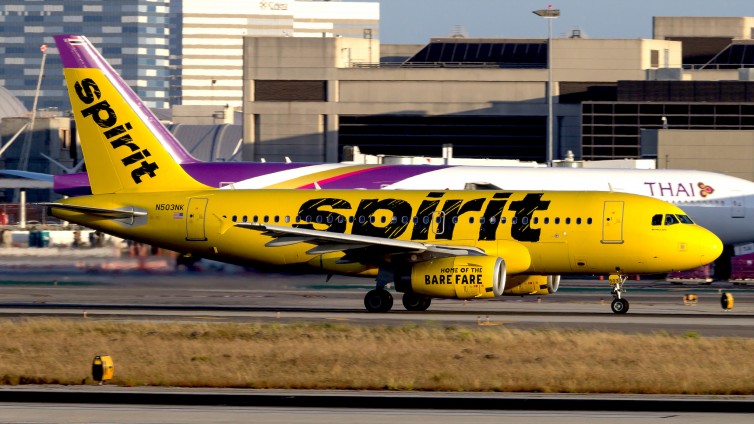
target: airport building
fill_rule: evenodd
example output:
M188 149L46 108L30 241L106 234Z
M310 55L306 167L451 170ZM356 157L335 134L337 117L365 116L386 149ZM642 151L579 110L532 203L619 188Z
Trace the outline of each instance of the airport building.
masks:
M51 35L65 33L86 35L124 79L150 107L167 109L174 105L227 105L229 109L241 105L242 57L242 36L319 37L377 37L379 25L379 4L306 0L246 1L228 0L51 0L9 0L0 3L0 52L3 62L0 72L0 84L18 97L27 108L31 110L43 58L42 45L47 45L44 74L38 104L39 109L70 110L70 105L63 83L62 70ZM232 122L232 113L228 113L228 120Z
M547 145L547 67L552 67L554 114L554 159L563 159L570 150L580 159L640 158L657 154L657 147L642 152L641 131L671 129L698 130L754 130L754 47L752 18L703 18L655 17L655 39L582 39L578 31L552 41L552 58L547 57L547 39L472 39L459 37L431 39L427 45L384 45L355 38L313 39L245 37L244 94L244 160L281 160L284 154L301 161L338 161L345 146L356 145L366 154L417 155L438 156L444 143L453 145L456 156L545 161Z
M43 58L42 45L47 45L44 71L37 109L70 110L70 103L63 81L62 68L52 38L54 34L84 34L101 50L110 63L151 107L169 108L168 98L170 69L169 56L169 0L129 0L107 1L79 0L52 0L36 1L10 0L0 3L0 53L4 64L0 68L0 84L20 99L28 109L32 108Z

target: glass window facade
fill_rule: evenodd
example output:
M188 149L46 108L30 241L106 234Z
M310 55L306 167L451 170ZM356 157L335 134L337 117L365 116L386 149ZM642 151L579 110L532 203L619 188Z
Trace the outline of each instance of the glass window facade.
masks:
M169 47L168 10L169 0L46 0L42 2L11 0L0 3L0 44L5 50L0 75L6 89L17 96L28 109L32 108L42 56L40 47L43 43L48 46L42 85L38 100L38 109L70 110L70 103L65 89L61 63L51 36L62 33L86 35L119 73L137 92L149 107L168 108L169 102L165 95L169 88L169 66L167 54ZM146 68L155 72L145 72Z

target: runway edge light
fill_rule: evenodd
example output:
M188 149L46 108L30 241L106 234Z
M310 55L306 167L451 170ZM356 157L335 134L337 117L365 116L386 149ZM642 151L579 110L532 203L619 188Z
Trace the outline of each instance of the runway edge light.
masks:
M112 358L109 356L95 356L92 365L92 374L93 380L97 381L101 385L106 381L112 379L114 374L114 364Z
M730 310L733 308L734 304L734 299L732 294L730 293L723 293L721 297L721 306L725 311Z

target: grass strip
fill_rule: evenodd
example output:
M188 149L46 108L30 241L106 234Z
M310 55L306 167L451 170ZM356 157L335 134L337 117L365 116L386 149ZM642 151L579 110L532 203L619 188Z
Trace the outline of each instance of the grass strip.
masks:
M553 330L527 331L496 327L469 328L438 325L362 326L339 323L307 324L128 322L37 318L0 320L0 384L91 384L91 362L95 355L112 355L116 372L111 384L127 386L166 386L304 389L348 389L596 393L720 394L754 394L753 338L703 338L694 333L678 336L666 334L627 335L595 331L571 331Z

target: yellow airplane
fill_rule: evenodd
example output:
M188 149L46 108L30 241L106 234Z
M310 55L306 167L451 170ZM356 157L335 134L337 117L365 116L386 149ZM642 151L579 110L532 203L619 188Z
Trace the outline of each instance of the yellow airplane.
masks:
M364 304L369 312L387 312L394 302L385 285L393 283L408 310L427 310L432 298L476 299L507 295L542 295L556 291L562 274L610 274L613 291L612 311L625 314L630 304L622 297L624 280L628 274L661 273L692 268L712 262L721 254L723 243L712 233L692 222L679 208L652 198L622 193L586 192L314 190L240 190L211 188L196 181L181 168L175 154L161 144L156 134L165 129L112 69L81 36L64 35L56 39L89 174L93 194L45 204L53 216L123 238L229 263L276 265L288 270L306 267L329 274L376 277L376 288L365 295Z

